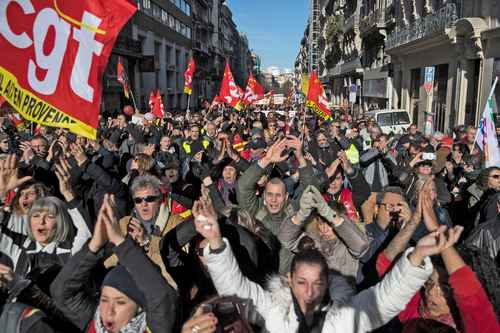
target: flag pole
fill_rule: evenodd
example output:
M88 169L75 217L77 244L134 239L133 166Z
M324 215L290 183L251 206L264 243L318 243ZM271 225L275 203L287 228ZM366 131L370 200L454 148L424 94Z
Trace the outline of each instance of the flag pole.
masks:
M134 94L131 88L129 86L129 93L130 91L129 95L131 96L132 102L134 106L135 113L137 114L138 112L137 106L135 100Z
M189 113L190 111L190 98L191 94L188 94L187 105L187 107L186 112Z

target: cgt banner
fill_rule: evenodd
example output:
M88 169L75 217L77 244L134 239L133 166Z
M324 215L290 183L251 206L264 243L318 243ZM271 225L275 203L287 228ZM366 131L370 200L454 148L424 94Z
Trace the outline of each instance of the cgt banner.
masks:
M2 53L0 60L0 93L24 118L43 125L66 128L76 134L95 139L102 94L102 86L101 79L104 72L115 41L120 30L137 9L133 2L126 0L81 0L77 1L37 0L0 0L0 49Z

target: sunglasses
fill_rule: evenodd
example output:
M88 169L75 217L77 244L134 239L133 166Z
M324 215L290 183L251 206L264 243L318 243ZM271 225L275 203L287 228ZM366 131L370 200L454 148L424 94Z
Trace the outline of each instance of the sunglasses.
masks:
M136 204L140 204L144 201L148 203L151 203L156 201L160 199L160 196L155 196L151 195L149 196L141 197L137 197L133 198L134 203Z

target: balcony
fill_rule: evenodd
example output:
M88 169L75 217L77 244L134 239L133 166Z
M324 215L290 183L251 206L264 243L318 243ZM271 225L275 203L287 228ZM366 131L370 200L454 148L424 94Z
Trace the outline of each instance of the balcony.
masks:
M132 38L125 36L124 36L120 34L117 39L114 45L114 48L117 53L122 53L130 55L141 56L142 52L142 46L140 41L133 40Z
M433 14L418 19L407 26L401 27L396 27L391 34L388 35L385 42L385 47L387 51L419 40L425 38L445 33L449 29L454 25L458 18L456 5L453 3L448 3Z
M362 34L367 34L376 29L384 28L385 26L385 10L376 9L376 10L363 17L360 21L359 27Z
M195 40L193 44L193 50L200 52L202 52L206 54L209 54L209 49L206 43L204 43L198 40Z

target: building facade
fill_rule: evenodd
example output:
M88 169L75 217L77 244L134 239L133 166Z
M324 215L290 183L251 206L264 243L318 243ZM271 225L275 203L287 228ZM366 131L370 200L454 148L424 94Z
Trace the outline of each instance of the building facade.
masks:
M166 110L170 112L180 112L186 110L189 97L183 93L185 71L190 57L194 58L197 66L193 83L193 92L189 99L191 109L197 109L205 99L210 101L217 94L223 76L225 61L229 60L236 81L241 85L246 84L249 71L255 70L255 57L250 50L247 37L239 32L233 20L231 10L222 0L136 0L138 10L121 32L112 53L103 81L103 109L115 112L122 109L123 105L133 104L133 100L126 100L121 86L116 79L116 68L119 56L127 72L137 108L143 112L148 112L149 93L155 89L160 89Z
M325 0L322 5L322 34L323 42L319 45L322 57L319 75L335 105L353 107L355 114L371 109L399 108L410 111L413 121L422 127L429 114L433 115L434 130L445 131L459 124L477 124L485 104L493 79L500 70L500 24L500 2L493 0L342 0ZM423 87L425 67L432 67L434 72L432 91L428 94ZM304 50L302 41L295 68L296 76L304 72L303 57ZM357 91L354 105L348 103L348 92L352 86Z

